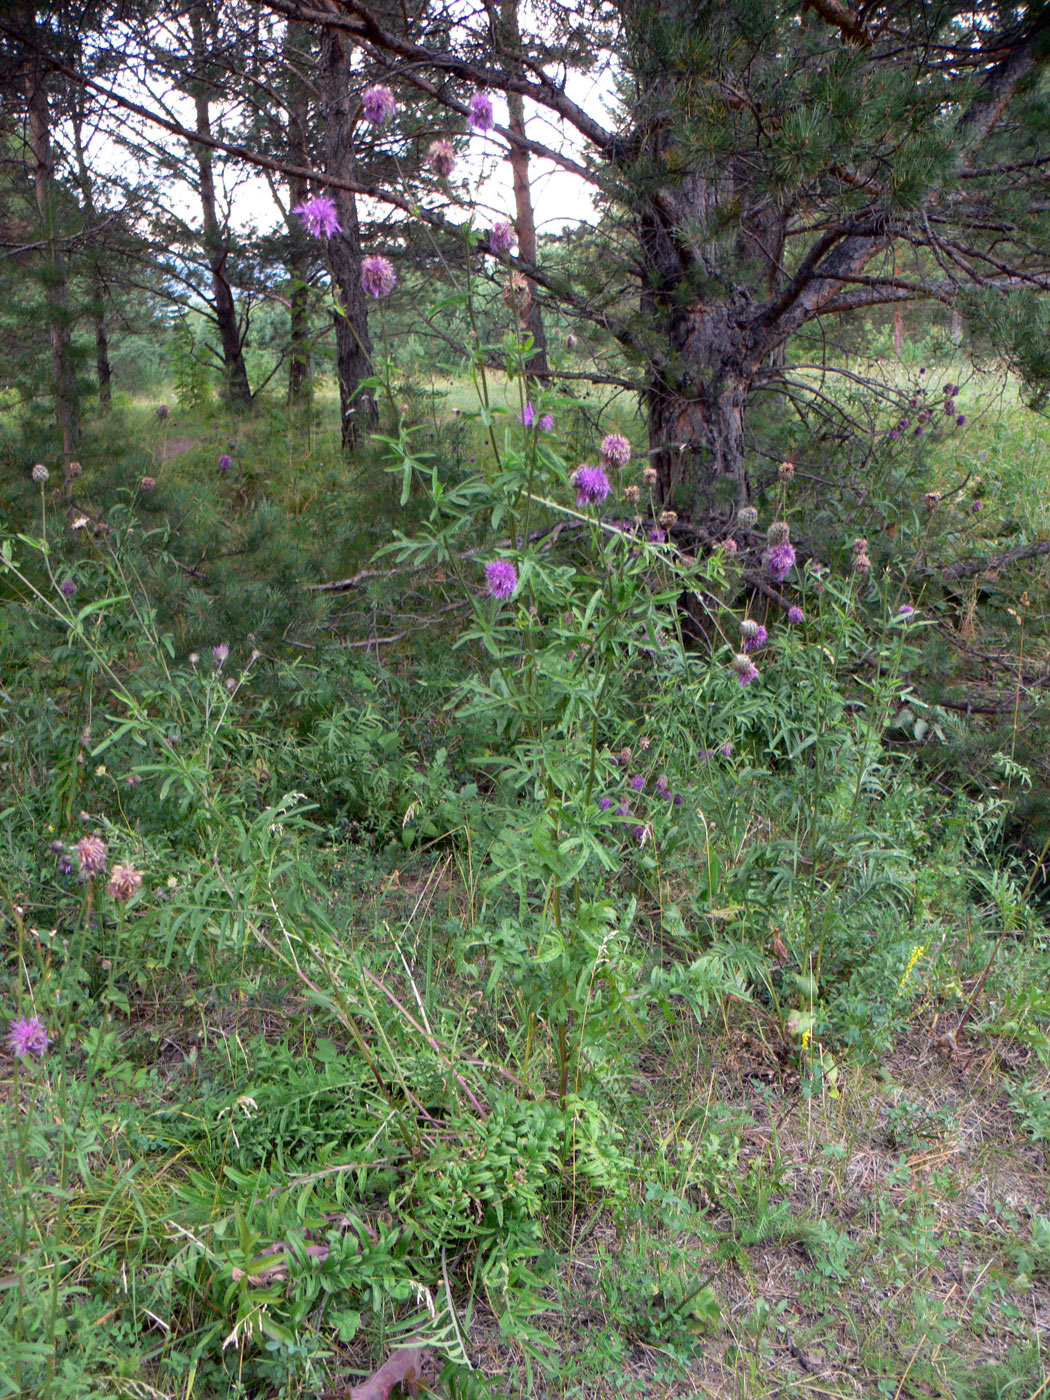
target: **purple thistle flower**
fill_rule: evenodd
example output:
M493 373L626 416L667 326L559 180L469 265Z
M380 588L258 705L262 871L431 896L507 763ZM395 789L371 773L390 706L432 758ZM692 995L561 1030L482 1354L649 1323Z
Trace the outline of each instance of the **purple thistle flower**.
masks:
M661 774L657 779L655 784L656 790L661 796L669 796L669 780L665 774Z
M470 103L470 123L475 130L483 134L491 130L494 124L494 115L492 99L487 92L479 91L472 96Z
M47 1049L49 1041L43 1022L37 1016L27 1018L16 1018L11 1022L7 1042L11 1054L17 1057L24 1058L31 1054L43 1056Z
M233 464L232 457L228 454L223 453L219 458L218 465L221 472L226 473L231 471Z
M904 430L908 428L910 424L910 420L905 417L899 420L897 426L900 430Z
M626 818L630 812L630 806L629 802L625 801L617 805L616 812L619 817Z
M604 796L599 799L599 808L603 811L609 811L614 805L613 799L607 796Z
M486 587L489 595L500 600L510 599L518 588L518 575L514 564L508 560L498 559L489 562L485 565Z
M229 655L229 647L225 643L213 646L213 658L216 669L221 670Z
M61 875L68 876L73 873L73 866L72 861L68 855L63 855L60 860L58 868Z
M489 244L493 253L501 254L508 253L516 241L516 235L512 224L508 222L500 222L494 226L489 236Z
M889 432L887 436L890 441L895 441L899 440L900 433L895 429L894 429Z
M631 460L631 444L624 435L615 432L606 436L602 441L600 448L602 458L605 465L625 468Z
M658 527L654 527L651 531L648 538L650 543L659 544L665 543L667 537L665 531Z
M921 424L914 429L913 436L917 437L922 436L923 432L923 427Z
M788 622L794 625L799 625L805 620L803 610L797 606L792 606L788 611Z
M768 634L767 630L763 625L759 624L755 633L745 639L743 645L743 649L745 653L750 653L762 648L768 641Z
M901 617L910 617L916 612L912 605L906 603L902 603L898 608L897 615Z
M78 857L81 873L85 879L105 871L108 859L106 846L100 837L92 836L86 836L72 847Z
M610 494L610 483L603 467L586 464L581 464L572 475L572 484L577 488L577 507L581 509L589 504L601 504Z
M535 420L535 411L533 405L527 401L522 409L517 416L517 421L529 430L533 427Z
M758 678L759 672L748 656L741 652L733 656L732 668L737 677L739 684L743 687L748 685Z
M320 195L296 207L291 211L298 215L311 235L319 239L327 239L337 232L342 232L335 203L331 198L325 195Z
M796 553L794 547L788 541L774 546L768 550L766 559L767 569L771 578L777 582L783 582L794 567L796 560Z
M672 801L674 806L682 806L684 803L684 797L680 794L674 794Z
M377 299L390 293L396 284L396 275L393 267L387 259L377 254L363 259L361 266L361 283L365 291Z
M720 747L719 752L724 759L728 759L732 756L733 750L733 746L732 742L728 741Z
M637 841L642 842L646 835L646 827L643 825L635 825L632 829L633 838Z
M956 418L956 426L964 426L967 420L965 414L959 414Z
M541 417L539 424L540 430L548 433L554 431L555 425L555 420L553 415L549 413Z
M629 781L630 787L637 792L644 790L645 784L645 779L643 775L638 774L631 777Z
M428 148L426 159L427 166L441 178L448 178L453 173L456 161L454 149L450 141L445 138L440 138L433 141Z
M390 89L382 85L373 85L362 92L362 105L365 119L375 125L386 125L396 112L396 101Z
M76 583L71 579L65 579L59 588L66 599L70 599L76 594Z

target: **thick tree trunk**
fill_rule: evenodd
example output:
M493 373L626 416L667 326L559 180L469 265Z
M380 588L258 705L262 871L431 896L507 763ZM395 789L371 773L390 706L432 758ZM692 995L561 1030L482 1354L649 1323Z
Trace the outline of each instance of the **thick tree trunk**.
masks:
M328 241L330 265L341 310L335 316L342 441L346 449L354 446L378 421L374 393L360 384L373 373L371 338L369 332L366 296L361 284L362 254L356 200L346 189L332 189L342 231ZM337 30L327 30L321 45L322 104L326 157L329 176L351 182L356 177L351 114L351 69L349 48Z
M50 138L50 117L43 64L37 51L28 50L22 67L27 101L27 127L34 168L35 197L47 248L48 271L45 283L45 300L51 350L53 390L56 418L62 442L62 450L67 478L70 463L79 447L81 427L70 330L70 318L65 263L58 240L53 161ZM22 6L20 17L28 35L37 27L34 4Z
M203 241L212 281L212 308L221 342L227 394L232 404L246 405L251 402L251 393L237 318L235 298L225 271L229 252L217 214L212 149L205 144L196 144L194 149L199 175L204 237ZM211 140L210 102L202 82L198 82L193 93L197 135ZM190 14L194 54L199 67L203 69L209 58L200 7L195 7Z
M528 151L511 143L509 156L512 173L519 255L526 262L535 266L537 255L537 240L529 174L530 157ZM526 366L526 372L533 377L544 379L548 373L545 333L541 309L533 288L524 325L533 340L533 349ZM502 45L511 58L520 54L520 30L518 20L518 0L503 0L501 11ZM508 128L512 135L525 138L524 100L520 93L507 92L509 118Z
M287 263L290 285L290 328L288 400L293 405L307 397L311 388L311 344L308 312L309 300L308 276L310 257L302 229L292 227L293 240ZM289 75L287 99L289 160L293 166L304 168L311 164L307 141L308 109L307 94L297 75L297 67L305 61L306 27L290 21L285 30L284 47ZM288 188L291 208L303 204L309 197L308 181L302 176L288 176Z

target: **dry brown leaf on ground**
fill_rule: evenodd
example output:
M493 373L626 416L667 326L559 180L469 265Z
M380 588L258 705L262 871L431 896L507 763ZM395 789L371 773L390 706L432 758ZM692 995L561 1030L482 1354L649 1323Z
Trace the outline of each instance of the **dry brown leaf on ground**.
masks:
M386 1400L399 1385L405 1394L414 1394L418 1391L424 1357L424 1350L418 1346L407 1346L397 1349L378 1370L361 1384L350 1389L348 1393L348 1400Z

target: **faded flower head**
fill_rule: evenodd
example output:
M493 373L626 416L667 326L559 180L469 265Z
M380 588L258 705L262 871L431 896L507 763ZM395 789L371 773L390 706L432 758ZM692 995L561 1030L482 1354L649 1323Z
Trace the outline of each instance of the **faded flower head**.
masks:
M647 465L643 471L643 484L651 489L657 485L659 480L657 469L651 465Z
M790 529L786 521L776 521L769 526L767 532L767 542L770 547L775 547L788 543L790 539Z
M930 491L925 494L924 499L924 503L928 511L933 512L940 505L942 498L942 493L938 491Z
M24 1058L31 1054L43 1056L47 1049L49 1041L44 1024L38 1016L26 1018L15 1018L10 1024L7 1042L10 1053L18 1058Z
M373 85L362 91L362 106L365 119L375 125L384 125L390 121L396 111L396 101L390 89L383 85Z
M521 272L515 271L504 285L501 295L505 306L520 318L526 314L531 300L531 293L527 279Z
M91 877L105 871L107 863L107 851L105 843L98 836L86 836L72 847L78 858L81 874L85 877Z
M33 482L40 485L44 485L48 482L50 475L48 468L42 463L35 464L31 471L31 478Z
M80 478L83 470L80 462L75 460L69 462L67 474L70 479Z
M170 415L170 409L168 405L161 403L156 410L156 416L158 420L163 421L167 419Z
M804 611L796 605L788 609L788 621L793 625L798 625L805 621Z
M430 143L426 157L426 163L429 169L442 178L449 178L454 171L456 162L454 149L451 142L446 138L439 138Z
M615 432L606 436L602 441L600 449L603 463L608 466L613 466L623 469L629 464L631 457L631 446L625 435Z
M722 551L727 555L733 555L737 553L739 547L734 537L729 537L720 543Z
M756 508L748 506L740 509L737 515L737 521L743 528L750 529L757 525L758 519L758 512Z
M781 483L788 483L793 479L795 474L795 467L793 462L789 460L785 460L778 466L778 478Z
M577 507L581 509L588 505L602 503L610 493L610 483L603 467L582 463L573 474L571 480L577 491Z
M73 579L68 578L62 582L60 588L62 593L67 599L71 599L76 594L76 584Z
M156 485L155 479L151 476L144 476L140 483L140 492L147 494L153 491Z
M220 671L229 656L229 648L227 644L223 643L213 647L213 658L216 669Z
M475 130L483 134L491 130L494 124L494 113L492 100L489 94L483 91L477 91L472 97L470 103L470 123Z
M513 596L518 586L518 577L515 565L508 560L498 559L489 562L485 565L486 589L490 596L500 600L506 600Z
M232 458L229 454L223 453L219 458L218 465L221 472L226 473L230 472L233 466L233 462Z
M870 574L872 566L870 558L866 553L863 552L855 555L853 565L855 572L864 575Z
M864 554L868 552L868 540L864 537L856 537L852 544L852 550L855 555Z
M640 499L640 488L636 485L632 484L624 487L624 495L626 502L630 505L636 505Z
M736 653L732 661L732 668L741 686L746 686L759 677L759 672L749 656L744 653Z
M515 231L511 223L505 221L495 224L489 236L489 244L492 252L498 254L504 254L509 252L516 242L516 236Z
M666 509L661 512L658 519L660 526L666 530L669 530L678 523L678 514L674 510Z
M109 895L118 902L126 902L134 895L141 885L142 881L142 874L132 866L122 864L114 867L107 887Z
M794 567L796 560L795 548L789 542L785 542L768 549L765 559L767 570L772 580L776 582L783 582Z
M365 292L377 299L390 293L396 284L396 275L393 267L387 259L378 255L373 255L363 259L361 266L361 282Z
M337 232L342 232L335 203L329 196L320 195L295 207L292 212L298 215L309 233L314 237L320 239L327 239Z

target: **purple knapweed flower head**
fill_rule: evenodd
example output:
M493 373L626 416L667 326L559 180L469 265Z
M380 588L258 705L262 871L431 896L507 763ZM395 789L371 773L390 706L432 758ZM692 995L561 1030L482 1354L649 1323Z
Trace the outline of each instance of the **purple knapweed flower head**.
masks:
M894 429L889 432L887 436L890 441L895 441L899 440L900 433L895 429Z
M67 578L60 586L62 593L66 599L70 599L76 594L76 583L71 579Z
M640 774L636 774L631 777L629 781L630 787L637 792L644 790L645 784L645 780L644 776Z
M133 866L126 864L114 866L107 888L110 897L121 903L128 901L140 887L143 879L142 874Z
M648 828L644 825L635 825L632 829L633 838L640 843L644 843L648 834Z
M771 548L790 542L790 528L786 521L781 521L772 522L767 530L767 543Z
M387 259L378 255L373 255L363 259L361 266L361 282L365 292L377 299L390 293L396 284L396 275L393 267Z
M581 509L588 505L602 503L610 493L610 483L603 467L582 463L573 474L571 480L577 491L577 507Z
M549 433L554 431L555 425L555 420L553 415L549 413L544 415L540 418L539 425L541 431Z
M897 610L897 615L900 617L909 617L915 614L915 608L911 605L907 603L902 603Z
M600 448L603 465L625 468L631 460L631 445L627 438L618 432L609 434L602 440Z
M669 780L665 774L660 774L656 780L655 787L657 792L662 796L668 796L670 787Z
M609 811L614 805L613 799L607 796L604 796L599 799L599 808L603 811Z
M677 807L684 805L684 797L680 794L674 794L672 801L673 805Z
M218 465L221 472L226 473L232 471L233 462L232 457L228 454L223 453L219 458Z
M768 631L762 624L753 624L755 630L744 637L743 646L744 652L749 654L762 648L768 641Z
M221 670L229 655L229 648L227 644L223 643L213 647L213 658L216 669Z
M101 838L94 836L86 836L71 848L78 856L81 874L86 878L102 873L106 869L107 859L107 848Z
M960 414L955 418L956 426L964 426L967 420L965 414Z
M923 435L923 426L920 424L914 429L913 434L914 437L918 437Z
M10 1054L23 1059L31 1054L43 1056L47 1049L49 1041L44 1025L38 1016L26 1018L15 1018L10 1024L7 1042Z
M493 253L501 254L508 253L516 242L516 235L512 224L508 222L500 222L494 226L489 236L489 244Z
M907 429L910 424L910 419L904 417L899 420L897 425L898 429L903 430Z
M616 810L617 815L622 818L626 818L630 812L630 806L629 802L625 801L618 804Z
M456 162L454 149L451 142L446 138L438 138L432 142L428 148L426 159L426 163L430 170L442 178L448 178L454 171Z
M793 625L798 625L805 621L804 611L796 605L789 608L788 613L788 621Z
M722 541L720 547L723 553L730 556L735 555L738 551L739 547L736 540L732 537L728 537Z
M362 106L365 119L375 125L384 125L390 121L396 111L396 101L390 89L383 85L374 85L365 89L362 94Z
M320 239L327 239L337 232L342 232L335 203L329 196L320 195L295 207L292 212L298 215L309 233L314 237Z
M63 855L59 861L59 873L64 876L70 876L73 872L73 865L69 855Z
M517 421L529 430L533 427L535 420L535 411L532 403L527 401L522 409L517 416Z
M796 554L793 546L788 541L774 546L767 551L766 558L766 567L771 578L776 582L783 582L790 573L796 562Z
M156 483L155 479L151 476L144 476L141 480L139 489L142 493L147 494L151 492L155 489Z
M728 741L719 747L719 752L722 758L728 759L732 756L733 750L733 745L731 741Z
M491 130L494 124L494 113L492 100L489 94L483 91L477 91L472 97L470 103L470 123L475 130L483 134Z
M738 653L733 656L732 668L741 686L746 686L759 677L759 672L749 656L743 653Z
M485 564L486 588L489 595L500 600L507 600L513 596L518 586L518 577L515 565L510 560L496 559Z
M665 543L667 538L665 531L658 527L654 527L650 532L648 537L650 543L659 544Z

